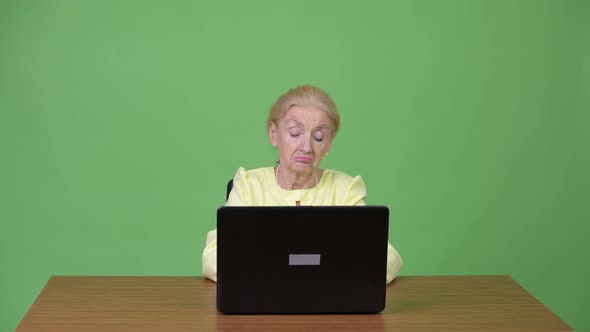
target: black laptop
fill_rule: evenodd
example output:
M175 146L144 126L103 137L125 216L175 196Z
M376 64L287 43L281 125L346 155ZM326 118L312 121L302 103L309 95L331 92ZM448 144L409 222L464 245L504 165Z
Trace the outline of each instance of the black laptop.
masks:
M385 308L386 271L389 209L384 206L349 206L301 207L220 207L217 212L217 307L220 312L228 314L317 313L377 313Z

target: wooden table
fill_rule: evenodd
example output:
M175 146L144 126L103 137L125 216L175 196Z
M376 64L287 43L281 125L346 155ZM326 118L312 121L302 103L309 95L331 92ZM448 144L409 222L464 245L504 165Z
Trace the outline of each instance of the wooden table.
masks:
M81 277L53 276L49 281L19 325L16 331L249 331L253 330L272 331L477 331L485 330L505 331L573 331L570 327L527 292L508 276L468 276L400 277L387 287L387 307L382 313L370 315L223 315L216 311L216 288L214 283L201 277Z

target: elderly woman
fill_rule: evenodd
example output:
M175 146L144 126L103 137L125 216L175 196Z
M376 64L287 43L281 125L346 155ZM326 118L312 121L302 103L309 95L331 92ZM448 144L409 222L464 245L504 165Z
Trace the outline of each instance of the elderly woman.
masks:
M364 199L367 195L364 183L360 176L353 177L338 171L320 168L321 161L329 152L340 123L339 114L333 101L324 91L314 86L304 85L290 90L279 98L272 107L267 123L268 134L273 147L278 149L279 163L274 167L266 167L247 171L243 168L239 168L233 180L233 186L225 206L289 206L310 205L314 206L327 205L365 205ZM202 260L203 274L213 281L217 280L216 250L217 244L217 234L215 229L208 233ZM391 282L398 274L403 262L399 254L392 245L388 243L388 253L386 283Z

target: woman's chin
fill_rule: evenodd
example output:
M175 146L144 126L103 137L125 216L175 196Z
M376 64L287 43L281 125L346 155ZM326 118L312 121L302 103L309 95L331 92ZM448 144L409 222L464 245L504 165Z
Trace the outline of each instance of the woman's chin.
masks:
M315 169L314 165L310 163L305 163L297 162L293 164L291 168L292 169L297 172L310 172L315 170Z

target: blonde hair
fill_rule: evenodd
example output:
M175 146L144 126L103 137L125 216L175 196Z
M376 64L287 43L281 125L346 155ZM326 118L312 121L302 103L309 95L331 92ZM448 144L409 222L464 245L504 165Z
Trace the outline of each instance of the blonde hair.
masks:
M327 114L331 121L332 128L331 133L331 137L333 138L338 130L340 125L340 117L336 105L328 94L320 88L307 84L290 89L284 94L280 96L271 108L267 122L267 128L273 123L278 126L277 123L292 106L307 107L316 107L321 109Z

